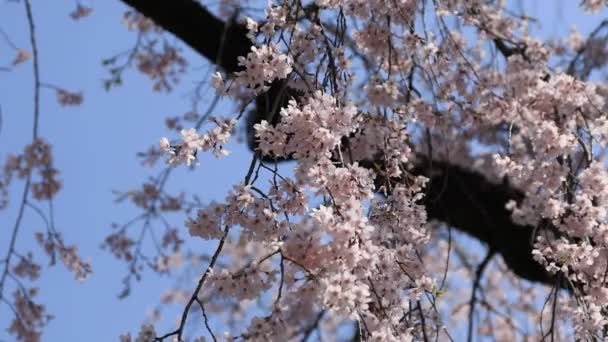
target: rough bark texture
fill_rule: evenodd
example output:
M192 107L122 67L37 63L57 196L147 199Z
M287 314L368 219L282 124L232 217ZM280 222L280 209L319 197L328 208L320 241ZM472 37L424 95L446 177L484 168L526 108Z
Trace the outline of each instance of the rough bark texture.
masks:
M433 174L429 175L428 163L421 158L419 164L412 169L413 174L430 176L431 180L425 204L429 218L439 220L482 241L495 252L501 254L509 268L520 277L528 280L554 285L554 279L532 257L531 241L536 228L529 226L521 226L514 223L505 207L506 201L513 199L519 202L525 195L513 188L506 181L502 184L493 184L480 174L445 162L433 161ZM252 44L246 37L246 29L233 22L227 24L213 15L197 1L189 0L121 0L151 19L158 25L179 38L210 61L220 66L227 72L238 71L237 57L247 54ZM254 118L249 122L253 122L263 113L268 113L269 108L277 108L286 100L285 89L281 81L271 85L271 90L257 98L255 112L249 114ZM263 117L274 117L264 114Z
M474 237L486 243L491 250L501 254L508 267L518 276L527 280L554 284L554 278L549 276L542 266L532 258L532 244L535 227L515 224L511 219L510 213L504 206L509 200L522 201L524 194L510 186L507 181L500 184L491 183L481 174L448 163L434 161L425 203L428 217L441 221ZM426 162L421 159L420 165L416 166L413 171L416 174L429 176L429 169Z

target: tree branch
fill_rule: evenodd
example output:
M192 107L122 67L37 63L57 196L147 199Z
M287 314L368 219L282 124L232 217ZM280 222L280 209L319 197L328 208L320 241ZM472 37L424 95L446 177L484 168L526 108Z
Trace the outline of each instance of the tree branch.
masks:
M247 55L253 43L246 37L247 32L246 28L232 21L227 23L216 17L198 2L193 0L120 0L155 22L159 26L173 34L210 61L220 66L227 72L239 71L237 57ZM227 43L222 45L222 38Z
M518 225L512 221L510 212L504 207L509 200L520 202L526 197L522 192L514 188L506 181L501 184L492 183L479 173L449 163L433 160L433 174L429 174L429 170L425 161L421 159L411 171L415 175L423 175L430 178L424 203L429 219L434 219L445 223L486 243L489 249L501 254L507 266L518 276L531 281L542 282L550 285L554 285L554 279L545 271L544 267L533 259L532 255L535 227Z

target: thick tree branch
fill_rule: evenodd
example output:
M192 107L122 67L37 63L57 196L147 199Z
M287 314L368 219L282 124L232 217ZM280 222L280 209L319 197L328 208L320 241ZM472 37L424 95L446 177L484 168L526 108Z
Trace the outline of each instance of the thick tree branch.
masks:
M517 275L527 280L542 282L553 285L553 278L549 276L542 266L532 258L532 243L534 239L535 227L518 225L512 221L510 213L505 207L507 201L514 200L519 203L524 199L524 194L514 188L506 181L501 184L495 184L490 182L481 174L445 162L433 161L432 174L429 175L428 164L422 159L411 171L416 175L425 175L431 179L427 189L428 193L424 203L429 218L441 221L486 243L489 249L501 254L508 267Z
M198 2L193 0L121 0L155 22L159 26L173 34L210 61L220 66L227 72L239 71L237 57L247 55L253 43L246 37L247 30L241 25L232 22L226 23L215 16Z
M507 182L498 185L490 182L482 175L445 162L433 161L433 174L428 174L428 164L422 159L411 171L414 175L425 175L431 179L425 203L429 219L436 219L454 227L486 243L490 249L500 253L508 267L521 278L553 285L555 280L532 257L532 244L535 227L517 225L511 219L510 213L505 209L505 204L510 200L522 201L524 194L510 186ZM197 2L190 0L122 0L153 20L158 25L177 36L209 60L230 72L238 70L237 56L246 55L252 44L246 37L246 30L237 24L227 25L211 14ZM267 112L276 111L288 98L289 89L285 89L284 82L274 82L270 91L259 96L256 102L256 119L262 112L265 117L274 117ZM226 48L220 52L222 36L227 41ZM377 182L389 181L378 176ZM373 167L374 163L369 163L369 168Z

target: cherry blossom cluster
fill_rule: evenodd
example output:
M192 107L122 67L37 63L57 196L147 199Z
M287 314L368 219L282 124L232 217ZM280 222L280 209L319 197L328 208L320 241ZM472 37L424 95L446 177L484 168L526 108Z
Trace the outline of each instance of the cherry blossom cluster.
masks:
M160 91L170 92L179 81L181 76L187 68L187 62L182 53L181 49L164 36L162 28L143 15L133 10L127 10L123 16L123 22L128 30L136 32L138 37L133 46L127 53L121 53L103 60L102 65L108 69L110 76L103 81L106 90L119 86L123 83L123 71L134 64L140 72L151 79L154 91Z
M77 2L76 7L73 11L69 13L69 16L74 20L79 20L88 16L93 12L93 8L80 4L82 3L78 3Z
M158 91L170 91L173 84L177 83L181 74L185 71L186 61L179 50L172 46L166 43L162 47L162 49L157 49L155 43L150 43L138 52L135 56L138 70L143 74L148 76L153 82L153 90Z
M330 95L317 91L303 106L299 106L294 100L290 101L289 105L281 110L281 122L274 128L265 120L254 126L256 137L260 140L260 151L266 155L273 155L279 157L293 154L294 159L312 159L317 156L324 155L329 158L332 150L340 143L341 137L348 134L356 129L358 120L356 108L351 105L339 106L337 100Z
M160 150L168 155L168 163L172 165L185 164L189 166L196 160L196 156L199 151L205 151L212 150L215 156L219 158L226 156L231 152L223 147L228 141L233 132L237 120L229 119L221 120L213 119L216 127L201 136L196 131L194 128L186 129L181 130L182 142L178 145L171 145L168 139L164 137L160 140Z
M63 106L76 106L82 104L83 100L83 94L79 92L70 92L64 89L57 89L56 91L57 101Z
M53 159L51 151L51 146L42 139L39 139L26 147L23 154L9 156L4 166L3 180L0 184L0 188L6 188L10 183L12 178L15 174L19 179L23 179L31 177L33 179L31 188L32 194L37 200L50 200L61 188L61 183L57 178L58 172L53 165ZM38 172L40 179L36 181L33 177L34 170Z
M27 341L40 341L42 333L42 329L47 325L52 318L46 311L45 306L36 303L32 300L38 293L38 289L32 288L26 292L17 290L13 293L14 301L14 308L16 315L7 331L15 336L18 340Z
M292 71L292 65L293 61L291 55L282 54L276 45L267 44L259 47L251 46L251 52L246 56L241 56L238 62L245 70L235 73L235 79L227 85L219 71L214 74L213 81L214 88L219 91L220 95L227 95L238 99L248 93L258 94L267 91L271 82L278 79L285 79Z
M143 15L135 11L130 10L123 13L123 22L126 27L131 31L146 33L154 31L161 32L162 30L159 26L155 25L151 19L147 18Z
M605 0L584 0L581 2L581 6L586 10L593 13L594 12L598 12L608 5L608 2Z
M159 210L163 212L174 211L178 211L183 208L184 200L184 195L183 193L176 196L161 192L157 184L153 182L149 182L143 184L141 189L136 190L132 190L120 195L117 199L117 201L121 201L126 198L129 198L134 205L144 210Z
M277 47L273 45L264 45L260 48L252 47L250 53L245 57L239 58L239 65L243 66L246 70L236 73L237 79L246 87L253 90L256 95L268 89L267 84L276 79L285 79L292 70L291 66L292 62L291 57L279 53Z
M58 257L67 269L73 273L76 280L83 281L92 273L92 268L90 262L84 260L80 257L78 247L74 245L66 245L63 240L62 236L58 233L50 231L45 234L39 232L34 235L36 239L53 264Z

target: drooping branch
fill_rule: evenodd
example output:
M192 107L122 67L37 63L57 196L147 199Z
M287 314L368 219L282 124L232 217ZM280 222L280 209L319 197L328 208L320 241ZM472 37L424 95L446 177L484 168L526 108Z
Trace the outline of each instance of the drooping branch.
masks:
M39 136L40 98L40 76L38 52L38 46L36 38L36 33L35 24L30 1L26 0L24 3L29 31L30 42L33 55L34 94L33 101L34 106L33 111L33 122L32 145L38 140ZM16 256L16 252L15 248L21 227L23 217L28 201L30 190L32 183L32 175L30 171L26 178L22 194L22 198L20 202L16 220L11 233L10 241L6 250L6 256L2 261L4 268L0 276L0 300L5 300L4 290L7 278L11 272L11 259Z
M421 158L419 163L410 171L417 175L425 175L431 179L425 204L429 219L439 220L484 242L491 249L501 254L508 267L519 277L529 280L553 285L554 281L541 265L532 258L532 244L535 228L531 226L522 226L513 222L509 213L504 206L510 200L521 201L525 195L505 182L501 184L493 184L480 174L449 163L434 161L433 173L429 174L428 164ZM243 27L235 23L228 25L213 15L198 2L191 0L121 0L139 11L151 19L158 25L177 36L210 61L220 66L228 73L238 70L237 57L247 54L251 46ZM285 101L286 93L284 82L275 82L267 93L260 95L256 102L257 112L273 110ZM228 43L221 50L222 38ZM370 168L379 163L368 163ZM273 117L266 112L265 117ZM376 180L382 182L382 176Z

